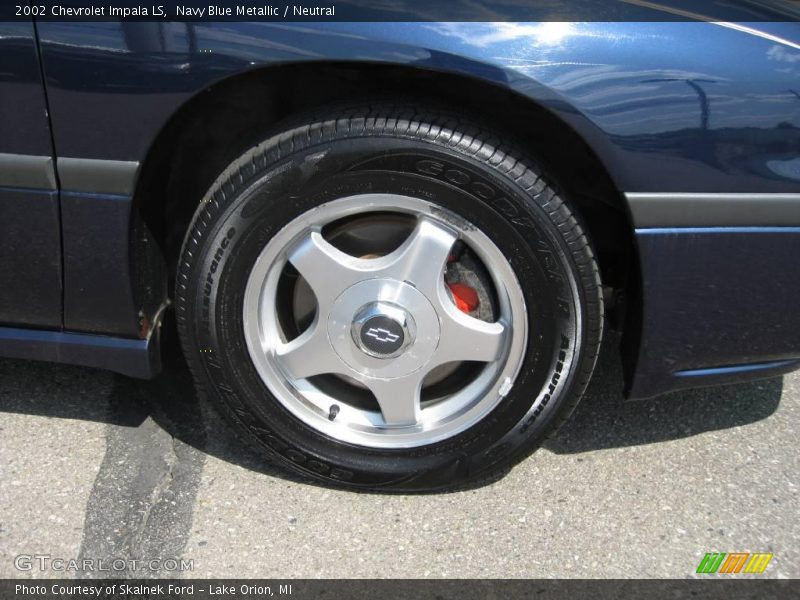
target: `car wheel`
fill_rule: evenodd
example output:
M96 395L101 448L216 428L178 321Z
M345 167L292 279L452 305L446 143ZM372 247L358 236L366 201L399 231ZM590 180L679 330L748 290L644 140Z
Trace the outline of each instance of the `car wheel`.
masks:
M212 398L251 443L290 470L338 486L398 491L430 491L465 487L493 479L536 448L568 416L588 382L599 347L603 321L598 269L589 241L571 209L529 158L498 140L498 136L448 112L424 111L411 107L375 106L307 114L232 162L201 201L184 241L176 282L176 312L183 348L200 393Z

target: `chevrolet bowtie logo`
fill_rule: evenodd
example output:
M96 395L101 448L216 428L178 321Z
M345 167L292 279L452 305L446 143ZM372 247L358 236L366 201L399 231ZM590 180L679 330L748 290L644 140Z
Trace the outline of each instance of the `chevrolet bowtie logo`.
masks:
M392 333L386 329L373 327L368 329L365 335L371 337L377 341L383 343L393 343L399 339L399 335Z

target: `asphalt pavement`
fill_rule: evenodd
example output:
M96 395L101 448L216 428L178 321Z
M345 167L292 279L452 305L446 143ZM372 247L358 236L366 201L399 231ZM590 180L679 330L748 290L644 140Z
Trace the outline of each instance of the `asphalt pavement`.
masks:
M279 578L330 577L532 578L547 577L691 577L706 552L770 552L775 555L762 577L800 577L800 520L798 516L800 375L753 383L677 393L646 401L623 401L620 366L612 342L605 345L597 373L582 403L558 436L496 483L466 492L416 496L362 494L332 490L288 477L245 448L212 409L196 400L186 371L176 359L170 372L148 383L93 369L0 359L0 577L256 577Z

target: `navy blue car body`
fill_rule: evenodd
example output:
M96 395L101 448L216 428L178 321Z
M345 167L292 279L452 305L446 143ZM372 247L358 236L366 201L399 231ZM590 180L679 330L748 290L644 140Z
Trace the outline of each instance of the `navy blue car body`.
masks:
M446 105L458 105L503 127L511 117L528 124L513 132L532 147L555 146L549 167L577 200L599 255L609 312L622 332L628 396L647 397L675 389L784 373L800 365L800 26L795 22L758 22L330 23L113 21L61 22L29 18L0 24L0 355L84 364L147 378L159 371L157 326L170 299L170 267L180 245L168 224L186 219L184 207L200 198L225 165L221 160L254 143L247 135L302 108L338 101L358 93L368 97L407 93Z

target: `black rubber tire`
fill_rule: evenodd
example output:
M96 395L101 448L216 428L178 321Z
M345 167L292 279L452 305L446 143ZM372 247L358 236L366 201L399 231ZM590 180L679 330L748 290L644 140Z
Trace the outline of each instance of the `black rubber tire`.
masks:
M202 199L185 238L176 280L176 315L183 349L200 394L209 397L255 447L289 470L335 486L384 491L438 491L474 486L494 479L538 447L571 414L591 376L602 336L603 310L599 272L590 244L573 211L530 159L499 141L498 136L450 112L404 106L352 106L298 118L230 164ZM257 373L248 354L242 327L243 294L252 264L271 236L294 217L328 200L365 192L416 195L466 217L494 240L516 272L526 298L529 327L527 352L514 387L489 415L468 430L440 443L404 450L378 450L342 443L315 431L294 417L273 397Z

